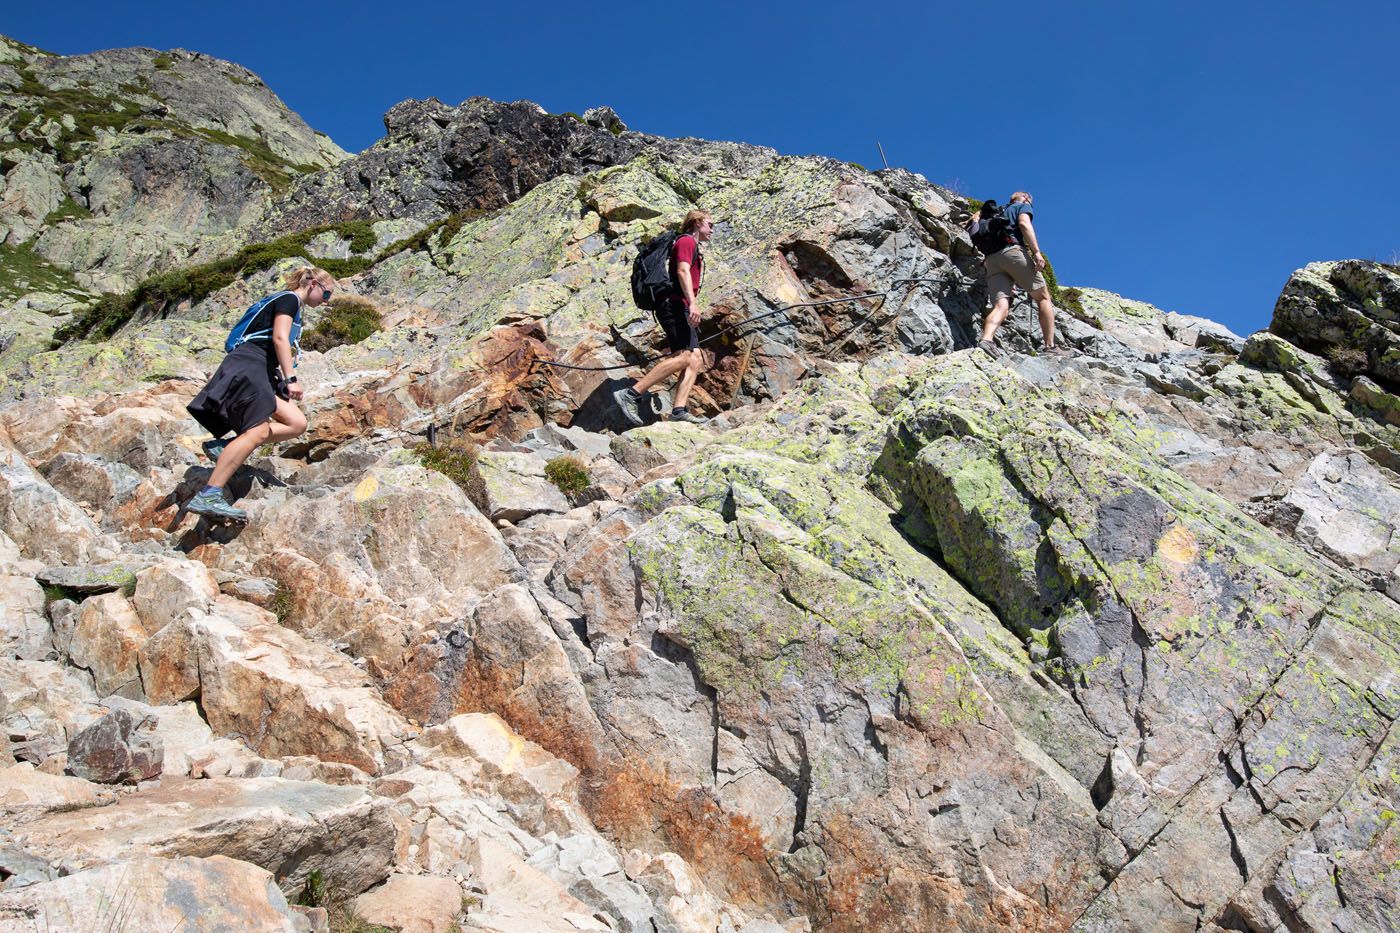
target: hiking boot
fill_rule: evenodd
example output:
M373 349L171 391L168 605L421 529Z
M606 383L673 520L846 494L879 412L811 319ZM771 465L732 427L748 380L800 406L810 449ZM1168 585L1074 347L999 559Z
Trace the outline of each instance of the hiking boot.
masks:
M977 345L978 349L984 352L994 359L1002 357L1002 352L992 340L981 340Z
M706 424L708 419L698 416L692 413L687 409L674 409L671 414L669 420L673 422L683 422L695 424Z
M212 462L217 463L220 456L227 445L227 440L220 438L216 438L205 442L201 445L206 457Z
M187 507L188 511L219 522L246 522L247 518L246 512L231 505L226 501L221 493L211 493L201 492L192 498Z
M1068 349L1057 345L1052 347L1042 347L1039 352L1039 355L1060 358L1066 358L1072 355Z
M625 387L614 392L613 396L625 419L633 426L641 426L644 422L639 412L638 406L642 399L640 394L630 387Z

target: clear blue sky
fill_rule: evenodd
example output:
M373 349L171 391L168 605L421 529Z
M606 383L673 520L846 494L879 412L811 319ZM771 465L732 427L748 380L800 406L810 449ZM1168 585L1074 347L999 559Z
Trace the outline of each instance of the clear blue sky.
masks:
M156 0L121 5L71 0L61 4L10 3L0 17L0 32L65 55L117 46L184 47L236 61L255 71L311 124L355 152L382 135L382 112L407 97L532 99L555 113L608 103L635 130L764 144L790 154L820 153L878 168L877 138L891 161L974 196L1003 198L1018 187L1036 194L1037 229L1064 283L1106 288L1168 309L1211 317L1244 334L1265 326L1289 272L1311 261L1355 257L1389 260L1400 251L1400 89L1393 63L1400 34L1400 6L1393 2L1031 3L644 2L272 3L205 4Z

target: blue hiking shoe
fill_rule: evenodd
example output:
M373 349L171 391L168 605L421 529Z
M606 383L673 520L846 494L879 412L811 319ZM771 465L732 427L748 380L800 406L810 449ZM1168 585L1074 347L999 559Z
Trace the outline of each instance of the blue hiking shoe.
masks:
M205 517L217 522L231 522L242 523L247 521L247 513L231 505L226 501L221 493L213 493L201 492L192 498L187 507L188 511Z
M227 440L220 438L216 438L205 442L201 445L206 457L212 462L217 463L219 457L227 445Z

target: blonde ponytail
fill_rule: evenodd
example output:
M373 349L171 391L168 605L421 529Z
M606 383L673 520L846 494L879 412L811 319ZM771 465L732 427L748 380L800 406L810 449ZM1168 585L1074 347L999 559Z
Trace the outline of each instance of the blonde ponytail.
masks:
M335 283L334 277L329 273L319 267L309 266L303 266L292 271L287 277L284 283L284 290L295 291L312 282L318 283L326 287L333 287Z

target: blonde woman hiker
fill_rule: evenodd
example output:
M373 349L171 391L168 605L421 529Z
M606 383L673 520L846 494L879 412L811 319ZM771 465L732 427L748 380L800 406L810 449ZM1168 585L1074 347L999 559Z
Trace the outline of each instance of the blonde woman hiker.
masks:
M233 328L224 347L229 354L186 410L214 436L202 445L207 457L216 463L205 487L188 502L188 511L220 521L246 522L246 512L231 505L224 497L224 485L261 444L281 442L302 434L308 422L294 402L302 400L305 392L294 371L298 356L303 307L315 308L329 301L337 283L324 269L307 266L293 271L285 282L283 290L256 301Z

